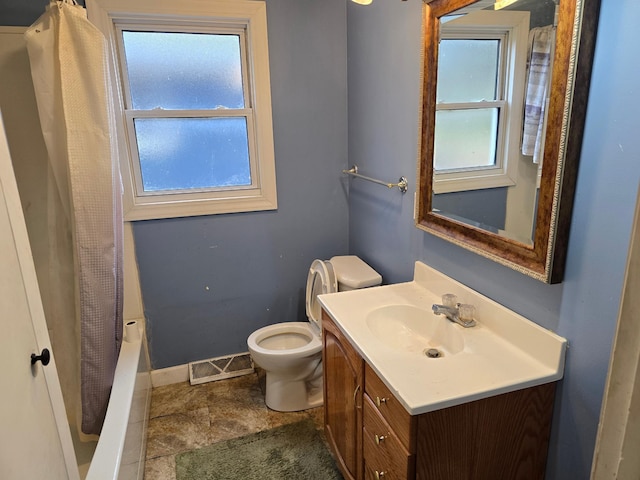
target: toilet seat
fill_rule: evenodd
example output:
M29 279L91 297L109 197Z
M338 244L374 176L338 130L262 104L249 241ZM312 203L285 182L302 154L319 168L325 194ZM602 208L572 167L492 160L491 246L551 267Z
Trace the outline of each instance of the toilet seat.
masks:
M318 336L314 334L313 330L307 322L286 322L263 327L257 330L250 335L248 341L251 350L255 353L272 356L274 358L280 357L297 358L304 358L317 353L321 351L322 344ZM268 345L262 342L269 339L273 339L275 343L280 345ZM286 337L296 337L300 337L287 339Z
M329 261L317 259L312 262L309 272L306 287L306 299L305 301L306 313L312 326L317 329L317 333L321 331L321 307L317 299L318 295L337 292L338 288L336 277L333 267Z

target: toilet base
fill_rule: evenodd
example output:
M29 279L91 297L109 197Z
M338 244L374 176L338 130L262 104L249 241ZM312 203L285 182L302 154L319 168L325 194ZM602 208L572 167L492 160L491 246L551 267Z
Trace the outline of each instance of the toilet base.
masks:
M266 372L266 386L265 403L269 409L282 412L292 412L305 410L321 406L323 403L323 393L321 383L319 389L317 385L310 386L306 380L292 381L280 378L276 375Z

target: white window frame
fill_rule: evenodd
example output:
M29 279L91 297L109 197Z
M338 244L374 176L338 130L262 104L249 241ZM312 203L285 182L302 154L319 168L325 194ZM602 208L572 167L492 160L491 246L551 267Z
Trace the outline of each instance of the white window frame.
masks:
M86 0L88 17L105 35L112 51L114 68L112 82L124 188L124 207L125 221L278 209L277 200L266 14L265 1L242 0ZM132 110L126 101L129 97L123 56L122 29L135 31L231 33L240 35L244 90L246 94L244 109L234 110L233 115L246 118L252 184L248 186L224 187L211 189L150 192L143 190L133 122L133 118L200 117L212 118L216 116L215 110L161 111ZM229 111L220 111L221 116L229 116Z
M473 102L468 105L474 108L500 108L495 166L435 171L433 188L435 194L511 186L516 183L520 145L522 130L529 24L530 12L508 11L476 11L441 24L441 39L500 39L504 44L498 69L504 69L504 84L498 84L499 96L498 101ZM463 109L466 104L452 104L436 105L436 110Z

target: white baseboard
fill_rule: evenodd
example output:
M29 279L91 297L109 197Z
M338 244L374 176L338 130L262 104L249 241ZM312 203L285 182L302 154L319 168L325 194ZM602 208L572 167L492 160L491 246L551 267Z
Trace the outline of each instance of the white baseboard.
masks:
M152 387L156 387L189 381L189 364L184 364L175 366L151 371L151 379Z

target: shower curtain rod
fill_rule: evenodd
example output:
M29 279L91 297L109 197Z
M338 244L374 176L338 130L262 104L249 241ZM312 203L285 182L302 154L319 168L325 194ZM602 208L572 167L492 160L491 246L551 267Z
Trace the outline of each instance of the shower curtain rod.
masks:
M358 173L358 168L356 164L347 170L342 170L342 173L349 175L378 184L383 185L390 189L396 187L400 190L403 194L407 192L408 188L408 181L406 177L402 176L399 179L397 183L392 183L386 182L366 176Z

